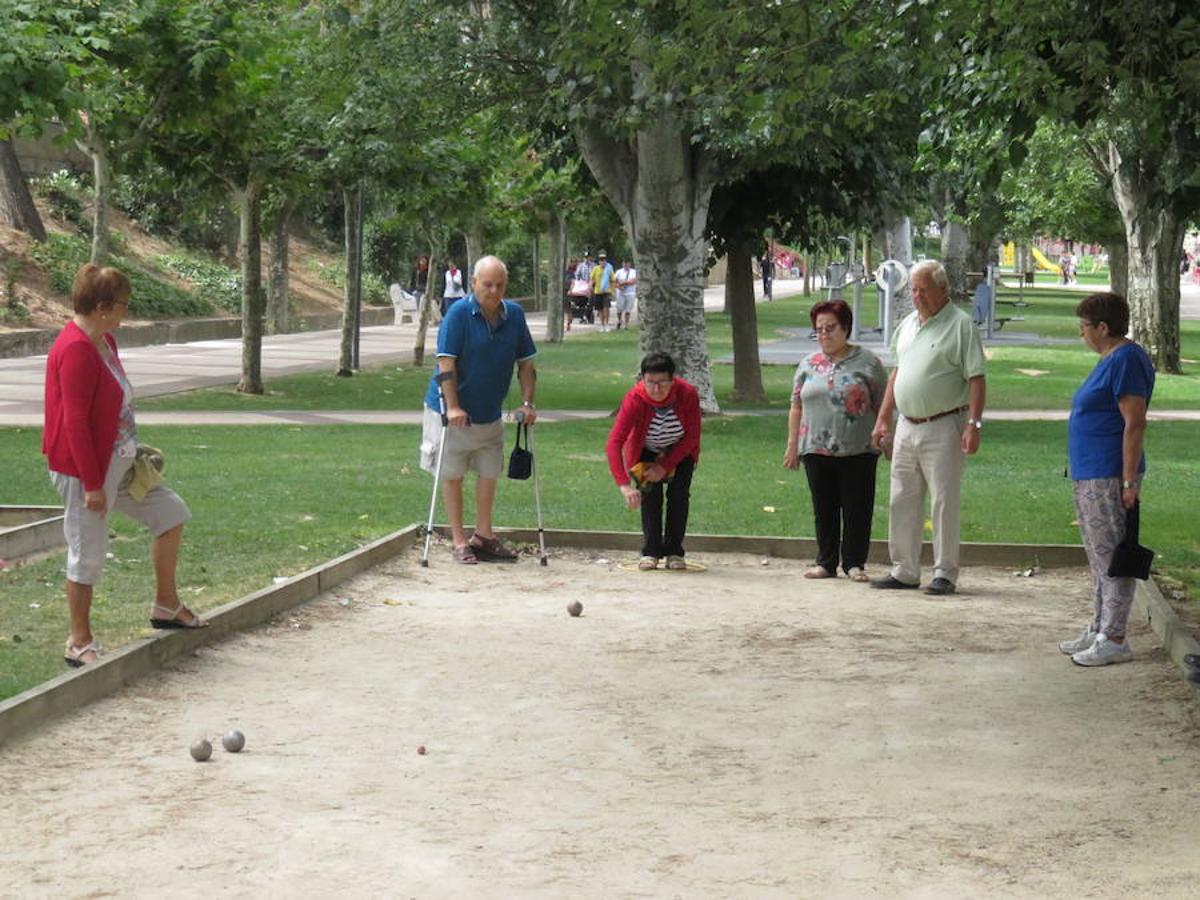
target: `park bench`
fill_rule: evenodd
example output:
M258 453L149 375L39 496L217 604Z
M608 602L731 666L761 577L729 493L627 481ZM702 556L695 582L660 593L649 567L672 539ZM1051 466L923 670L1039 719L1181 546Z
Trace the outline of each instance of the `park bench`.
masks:
M389 293L395 314L394 325L398 326L404 323L411 322L418 311L419 305L416 295L402 289L399 284L393 283L389 288Z
M1010 316L1006 317L994 317L993 322L994 326L997 331L1003 330L1005 324L1011 321L1016 321L1020 322L1025 320L1025 316Z

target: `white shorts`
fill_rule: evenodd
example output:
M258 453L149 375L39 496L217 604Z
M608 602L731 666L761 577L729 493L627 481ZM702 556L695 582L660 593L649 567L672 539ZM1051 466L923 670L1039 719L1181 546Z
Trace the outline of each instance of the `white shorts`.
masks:
M445 427L447 442L442 462L440 478L452 480L463 478L468 470L474 470L481 478L498 479L503 469L503 419L483 425L472 424L466 427ZM424 406L422 439L420 447L420 464L422 469L431 473L435 471L443 429L440 413Z
M64 533L67 545L67 579L79 584L93 585L98 581L106 558L109 531L107 517L87 509L84 500L84 490L80 478L51 471L50 477L64 504ZM120 485L123 477L134 461L132 457L121 457L114 451L109 463L103 487L110 513L115 509L147 527L154 538L190 520L192 514L179 496L163 485L152 488L139 503Z
M632 312L636 302L636 292L626 293L622 291L618 291L615 309L619 313L628 312Z

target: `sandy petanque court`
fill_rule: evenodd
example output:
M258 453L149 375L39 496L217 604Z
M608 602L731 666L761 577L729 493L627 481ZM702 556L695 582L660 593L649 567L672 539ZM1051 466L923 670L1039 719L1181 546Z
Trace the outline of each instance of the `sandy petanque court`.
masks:
M453 566L442 547L422 570L417 547L264 627L198 652L186 662L0 749L0 896L543 896L547 897L1196 896L1200 889L1200 716L1191 695L1144 628L1134 631L1135 662L1093 671L1076 668L1054 646L1085 619L1090 593L1083 571L1063 569L1024 579L1002 570L967 569L958 595L946 598L871 590L847 580L804 582L799 561L698 553L706 573L624 572L621 554L553 552L549 564ZM226 754L216 738L234 724L248 736L245 752ZM187 745L201 733L218 743L209 763L193 763ZM580 619L564 612L572 598L585 604Z

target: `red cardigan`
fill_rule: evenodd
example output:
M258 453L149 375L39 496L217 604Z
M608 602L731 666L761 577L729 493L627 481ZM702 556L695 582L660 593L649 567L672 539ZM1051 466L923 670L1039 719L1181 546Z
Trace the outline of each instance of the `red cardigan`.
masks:
M61 331L47 358L42 451L52 471L80 478L86 491L94 491L102 488L117 435L123 392L121 385L109 370L91 339L73 321ZM106 333L104 337L115 357L117 351L116 340Z
M647 393L643 383L639 381L627 394L623 400L606 445L606 453L613 478L620 487L631 482L628 469L640 459L646 437L656 407L673 406L684 431L684 436L659 462L669 475L684 458L691 456L697 462L700 454L701 414L698 393L695 388L683 379L675 377L671 389L663 403L655 403Z

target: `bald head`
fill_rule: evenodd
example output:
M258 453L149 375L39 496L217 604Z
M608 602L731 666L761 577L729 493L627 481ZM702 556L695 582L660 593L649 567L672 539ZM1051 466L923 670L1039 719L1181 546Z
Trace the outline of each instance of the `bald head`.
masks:
M492 268L497 268L504 278L507 279L508 273L506 265L499 257L492 255L488 255L478 259L474 266L472 276L476 279L485 269Z
M476 299L485 310L496 309L503 299L507 284L508 271L504 262L494 255L488 255L477 260L474 266L472 284Z

